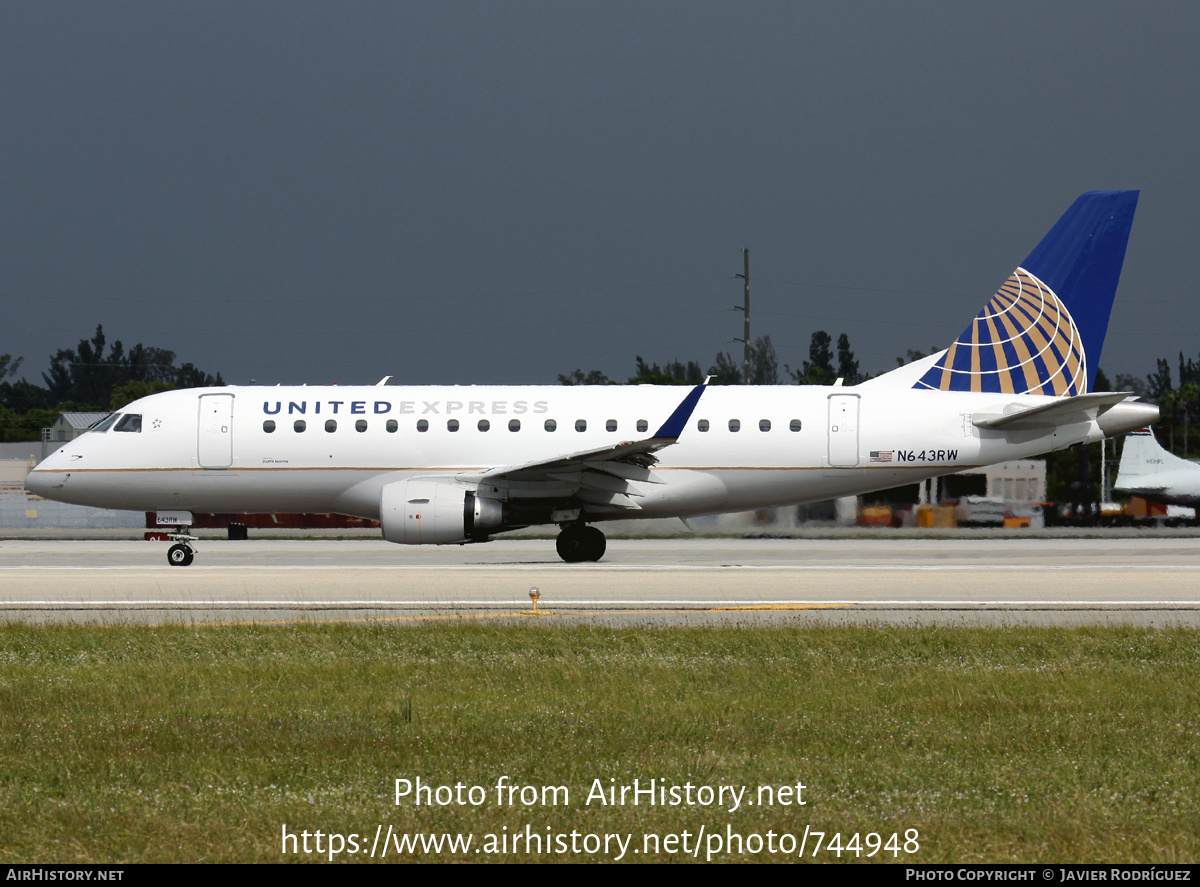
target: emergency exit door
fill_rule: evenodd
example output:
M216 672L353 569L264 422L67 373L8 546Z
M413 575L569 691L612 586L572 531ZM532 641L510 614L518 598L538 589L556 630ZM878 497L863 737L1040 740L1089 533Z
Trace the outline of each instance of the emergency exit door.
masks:
M229 469L233 462L233 425L232 421L234 396L230 394L209 394L199 396L198 449L198 464L203 469Z
M856 395L839 395L828 397L828 444L829 462L832 467L856 467L859 463L859 413L860 397Z

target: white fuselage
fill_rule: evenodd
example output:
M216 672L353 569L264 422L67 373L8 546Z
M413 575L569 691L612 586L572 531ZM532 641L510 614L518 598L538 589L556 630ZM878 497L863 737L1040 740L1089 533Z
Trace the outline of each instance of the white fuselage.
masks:
M255 513L334 512L378 519L383 486L413 477L478 475L490 469L557 457L650 436L672 412L689 389L675 386L513 387L305 387L194 388L157 394L132 403L118 412L139 417L139 430L118 430L120 422L66 444L35 468L26 484L32 492L61 501L116 509ZM1119 406L1098 420L1009 432L976 427L971 417L1041 404L1055 399L1041 396L931 391L868 383L853 387L778 386L706 388L676 443L658 451L653 484L645 484L635 510L588 506L587 519L683 516L786 505L866 492L1006 460L1026 457L1137 428L1146 421L1145 408L1123 421Z

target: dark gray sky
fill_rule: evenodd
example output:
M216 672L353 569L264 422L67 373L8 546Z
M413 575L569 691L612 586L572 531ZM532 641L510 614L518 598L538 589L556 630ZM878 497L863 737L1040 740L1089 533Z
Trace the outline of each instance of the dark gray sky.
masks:
M711 361L741 333L740 248L751 248L755 335L770 333L782 362L801 363L813 329L848 333L865 371L889 369L906 349L947 345L1078 194L1095 187L1143 189L1101 366L1109 373L1147 374L1158 356L1200 353L1194 260L1200 216L1199 7L1193 3L523 3L11 2L0 6L0 351L24 355L27 377L38 382L51 354L104 326L111 339L164 347L233 383L373 383L386 374L410 383L554 383L560 371L598 368L619 379L633 374L635 357Z

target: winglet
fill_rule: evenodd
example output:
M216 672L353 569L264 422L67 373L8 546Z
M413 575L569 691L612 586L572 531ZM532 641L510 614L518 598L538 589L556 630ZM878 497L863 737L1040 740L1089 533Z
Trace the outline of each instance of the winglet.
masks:
M655 440L676 440L679 436L694 410L707 385L707 381L694 387L665 422L651 438Z

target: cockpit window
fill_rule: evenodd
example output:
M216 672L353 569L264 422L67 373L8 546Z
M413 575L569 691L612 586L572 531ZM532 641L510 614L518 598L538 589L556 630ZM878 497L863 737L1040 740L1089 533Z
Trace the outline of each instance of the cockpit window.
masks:
M142 417L140 414L124 414L113 428L114 432L130 432L141 433Z
M104 433L123 415L118 413L112 413L89 429L90 432Z

